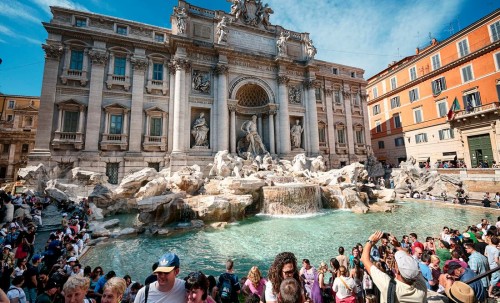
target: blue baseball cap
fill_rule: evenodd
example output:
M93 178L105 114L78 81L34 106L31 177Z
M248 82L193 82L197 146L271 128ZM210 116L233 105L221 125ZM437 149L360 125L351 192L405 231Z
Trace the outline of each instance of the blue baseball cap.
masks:
M180 263L179 259L177 255L173 253L167 253L160 257L158 266L154 273L161 272L168 273L172 271L175 267L179 267Z

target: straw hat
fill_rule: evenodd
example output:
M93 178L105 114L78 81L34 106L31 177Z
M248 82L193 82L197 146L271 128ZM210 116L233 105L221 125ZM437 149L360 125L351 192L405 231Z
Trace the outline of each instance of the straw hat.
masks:
M446 294L451 301L458 303L474 303L475 301L475 297L473 289L468 285L462 282L458 281L455 281L449 289L446 289Z

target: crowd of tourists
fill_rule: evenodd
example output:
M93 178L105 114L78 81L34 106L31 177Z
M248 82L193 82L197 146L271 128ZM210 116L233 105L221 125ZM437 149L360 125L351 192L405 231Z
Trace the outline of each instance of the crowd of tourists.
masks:
M444 227L437 237L427 237L422 242L415 233L403 235L399 241L396 236L378 231L351 248L338 247L338 254L325 262L313 265L308 259L297 260L293 252L279 252L269 268L250 267L248 273L235 273L233 260L226 261L224 272L215 276L203 274L203 270L187 274L181 272L180 257L171 252L166 253L153 265L151 274L143 281L136 281L130 276L118 277L112 268L105 270L100 266L92 268L81 263L80 258L89 237L86 231L87 200L83 200L70 214L63 213L60 228L49 236L43 253L36 254L34 248L37 227L42 223L31 216L18 216L19 212L3 225L0 234L0 242L3 247L0 282L0 302L21 303L145 303L149 302L232 303L240 302L295 303L307 302L312 303L426 302L429 290L446 295L452 302L485 302L489 298L497 298L500 272L487 273L499 266L499 248L500 216L495 224L490 224L485 218L478 225L466 226L464 231ZM6 193L0 193L4 207L17 199L24 209L43 210L45 204L29 196L13 196Z

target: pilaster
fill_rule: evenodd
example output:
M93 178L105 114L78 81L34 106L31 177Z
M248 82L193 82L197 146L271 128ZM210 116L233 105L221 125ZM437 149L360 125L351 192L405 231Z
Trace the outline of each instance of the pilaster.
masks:
M185 84L186 70L191 66L188 60L180 58L177 58L172 61L172 63L176 71L175 76L174 110L173 115L173 144L172 153L184 153L184 137L186 134L183 130L183 122L185 121L186 113L182 103L185 98Z
M290 126L289 117L288 100L288 96L287 85L289 81L288 77L284 75L279 75L277 78L278 86L279 100L278 123L280 132L278 153L283 155L289 154L291 150L290 137Z
M131 63L133 70L132 95L131 114L131 121L134 122L130 124L129 141L129 152L141 152L142 133L143 125L143 106L144 88L145 72L148 65L145 57L135 56L131 58Z
M327 135L329 154L336 154L335 137L334 123L333 116L333 91L331 88L327 88L326 90L325 88L325 94L326 98L325 98L327 117Z
M304 86L307 96L306 100L307 104L306 111L307 109L307 134L309 135L308 146L309 146L308 150L310 154L314 156L319 154L319 136L317 122L317 115L316 100L314 86L314 81L310 79L304 81Z
M218 80L217 85L217 90L216 113L218 126L217 133L217 151L228 150L229 148L229 115L227 97L227 83L228 65L220 63L215 67L215 72L217 75Z
M343 103L345 107L346 119L346 131L348 147L348 151L349 155L354 155L355 153L354 142L354 133L353 128L352 113L351 96L350 89L348 88L343 87L342 98L343 98L342 103Z

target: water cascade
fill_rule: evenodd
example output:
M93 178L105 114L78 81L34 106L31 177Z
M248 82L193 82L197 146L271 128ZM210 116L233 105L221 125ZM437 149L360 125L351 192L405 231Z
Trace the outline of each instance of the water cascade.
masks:
M320 187L317 185L295 183L293 184L285 184L274 186L263 186L263 200L262 213L274 215L283 215L298 214L317 213L321 208L321 200Z

